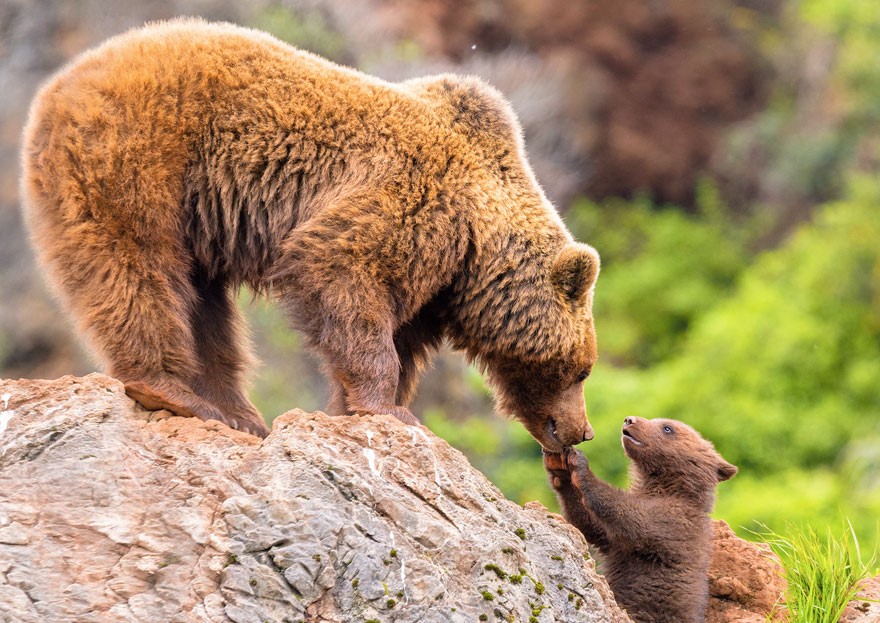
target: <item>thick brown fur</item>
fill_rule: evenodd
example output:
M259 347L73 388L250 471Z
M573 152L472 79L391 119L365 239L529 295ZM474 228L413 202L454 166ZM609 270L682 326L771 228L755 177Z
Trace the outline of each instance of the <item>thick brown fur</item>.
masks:
M544 461L566 517L597 548L602 559L603 571L617 600L637 623L696 623L705 621L708 598L708 572L712 548L711 513L717 484L732 477L738 470L722 458L711 444L690 427L675 420L626 418L623 429L622 444L631 462L631 486L628 492L620 490L596 478L581 452L568 448L561 454L544 453Z
M590 303L600 260L592 248L574 242L536 182L525 156L518 123L503 96L477 79L446 75L391 84L331 63L252 30L194 20L179 20L130 31L79 57L44 86L33 103L23 149L23 197L33 242L57 293L108 368L144 405L215 420L265 435L265 424L244 393L251 362L245 332L229 291L242 285L278 298L323 363L333 388L330 413L391 413L407 423L417 422L407 408L430 353L445 339L484 366L497 391L500 407L520 419L545 447L555 450L591 437L581 386L597 356Z

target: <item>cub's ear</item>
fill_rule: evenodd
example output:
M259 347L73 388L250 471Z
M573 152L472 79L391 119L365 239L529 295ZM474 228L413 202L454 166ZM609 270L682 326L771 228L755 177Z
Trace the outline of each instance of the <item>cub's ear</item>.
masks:
M728 480L734 476L738 471L737 467L725 461L721 461L717 468L718 481L721 482Z
M551 281L570 301L577 302L583 299L595 282L599 272L600 262L598 253L590 246L579 243L573 243L564 247L555 261L551 273Z

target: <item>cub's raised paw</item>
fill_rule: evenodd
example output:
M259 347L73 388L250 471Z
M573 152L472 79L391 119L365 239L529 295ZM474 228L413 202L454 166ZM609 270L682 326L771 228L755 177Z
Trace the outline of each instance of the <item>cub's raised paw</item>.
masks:
M571 480L575 487L581 488L586 478L586 475L589 471L589 463L587 458L578 450L574 448L567 448L564 452L564 457L568 473L570 474Z
M542 449L543 463L545 468L550 478L551 486L555 489L561 489L571 485L571 479L564 454L558 453L552 453Z

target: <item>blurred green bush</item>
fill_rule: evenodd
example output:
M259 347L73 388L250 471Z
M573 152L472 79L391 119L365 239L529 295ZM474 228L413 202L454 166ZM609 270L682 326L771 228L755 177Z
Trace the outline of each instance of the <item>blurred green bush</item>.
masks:
M714 192L704 183L705 188L698 195L699 214L691 215L671 207L657 209L645 198L630 202L620 199L612 199L599 204L583 200L576 202L566 214L566 221L576 238L587 241L599 250L602 258L601 280L594 310L597 321L602 324L600 348L601 356L617 364L629 364L645 367L667 358L678 349L691 324L729 291L747 259L743 244L744 232L723 220L723 208Z

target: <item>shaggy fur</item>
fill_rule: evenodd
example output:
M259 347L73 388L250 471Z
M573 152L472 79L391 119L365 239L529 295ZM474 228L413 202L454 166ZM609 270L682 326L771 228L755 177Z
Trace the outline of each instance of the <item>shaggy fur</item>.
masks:
M623 429L622 444L631 462L631 486L629 491L621 491L598 479L589 468L586 458L573 448L561 454L544 453L544 461L567 520L580 530L589 542L598 548L604 566L603 570L617 600L637 623L696 623L704 621L708 599L708 573L712 546L711 513L716 485L734 476L738 469L725 461L706 440L690 427L678 421L661 419L626 418Z
M502 409L518 417L548 450L590 438L581 385L597 357L590 304L600 261L593 248L574 242L536 182L524 154L518 122L502 95L478 80L447 75L390 84L331 63L258 32L229 25L180 20L130 31L79 57L44 86L32 105L23 151L25 213L38 254L58 294L108 368L146 406L215 420L265 435L265 424L244 393L251 357L230 290L242 285L278 298L324 363L333 391L330 413L392 413L407 424L417 422L406 408L430 353L445 339L487 368Z

